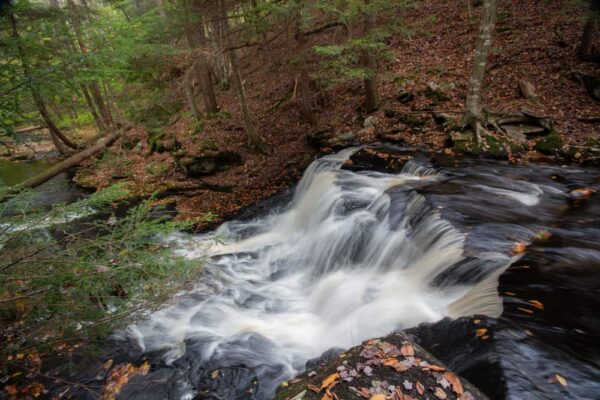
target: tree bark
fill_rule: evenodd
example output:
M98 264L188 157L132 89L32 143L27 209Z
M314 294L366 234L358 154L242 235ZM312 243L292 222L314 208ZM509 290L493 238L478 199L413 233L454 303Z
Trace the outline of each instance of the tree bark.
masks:
M364 51L363 60L363 67L366 69L367 73L363 81L365 96L365 109L367 113L371 113L375 111L379 108L380 100L378 89L376 73L377 64L375 56L372 50L368 49ZM373 12L367 9L364 16L363 33L366 38L369 35L375 24L376 14ZM371 0L364 0L364 4L367 8L371 5Z
M9 17L11 24L13 37L17 43L17 49L25 77L29 83L28 84L30 90L35 104L41 116L50 132L52 139L56 145L57 142L54 140L58 139L67 146L76 149L78 146L67 138L53 122L49 114L45 103L42 96L38 92L35 86L32 82L32 77L31 70L22 47L19 42L20 38L18 31L17 21L15 15L9 10ZM64 150L63 146L57 145L57 150L62 153Z
M117 131L101 139L95 144L78 153L77 153L66 159L58 163L42 173L30 178L18 185L18 189L29 188L34 188L42 184L57 175L80 164L83 160L100 152L113 143L120 135L122 131Z
M479 38L472 71L469 83L466 101L465 122L472 123L481 119L481 101L483 82L485 77L486 67L496 21L498 3L497 0L485 0L483 14L480 24L480 29Z
M596 23L596 15L594 15L593 11L590 11L585 24L581 40L581 45L579 53L581 57L586 58L592 56L593 44L593 39L595 31Z
M184 90L188 104L188 106L193 116L196 121L201 121L201 114L196 104L194 97L192 83L190 76L190 71L185 73L184 82Z
M244 126L248 144L250 148L262 152L266 150L266 144L264 140L257 132L253 123L248 105L243 81L239 67L235 49L231 49L229 52L234 82L237 90L244 122ZM225 0L218 0L221 16L224 20L224 24L226 43L228 48L231 48L230 37L229 23L227 19L227 14Z
M97 81L93 81L89 84L91 95L100 113L100 116L105 126L112 127L113 123L108 107L103 98L99 85ZM84 57L88 54L88 50L84 40L81 28L81 25L76 7L73 0L66 0L71 14L71 20L75 34L80 49Z
M298 66L298 74L300 94L300 110L303 117L306 121L313 125L317 125L317 120L313 111L310 96L310 77L307 70L303 55L305 48L305 38L301 30L301 23L302 15L299 11L296 20L296 31L295 35L296 43L296 55L298 58L297 62ZM301 6L301 2L297 2L297 6Z
M99 117L94 104L90 95L87 86L81 82L80 86L83 95L89 110L94 120L96 126L100 132L103 132L106 128L102 121Z

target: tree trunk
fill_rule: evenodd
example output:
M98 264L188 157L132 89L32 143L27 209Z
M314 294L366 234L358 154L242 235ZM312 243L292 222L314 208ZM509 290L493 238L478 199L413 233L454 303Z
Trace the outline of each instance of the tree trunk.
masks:
M104 131L106 128L102 121L99 117L86 85L82 83L80 86L83 95L89 110L94 120L95 124L97 128L100 132Z
M301 20L302 16L300 11L296 17L296 31L295 35L296 41L296 56L298 56L298 69L299 81L298 85L300 90L300 110L303 117L306 121L313 125L317 125L317 120L312 109L312 103L310 97L310 77L307 70L303 55L305 44L305 38L301 29ZM301 3L297 2L299 7Z
M593 44L593 39L595 31L596 21L596 15L594 15L593 11L590 11L585 24L581 40L581 45L579 53L581 57L586 58L592 56Z
M167 18L167 14L165 9L163 0L156 0L157 8L158 6L158 11L160 16L165 19Z
M192 81L190 77L190 71L185 73L183 87L184 85L184 90L188 104L188 106L193 116L196 121L201 121L201 114L197 106L195 101L193 92Z
M235 49L231 49L229 52L234 82L237 90L244 122L244 126L248 144L250 148L254 149L261 152L265 151L266 144L264 140L257 132L253 123L248 105L243 81L239 67ZM227 18L227 14L225 0L218 0L221 18L225 21L224 25L226 42L228 48L232 47L231 43L229 25Z
M100 113L103 124L107 127L113 127L113 122L110 113L102 96L100 88L96 81L93 81L89 84L91 95ZM78 13L73 0L66 0L71 14L71 19L76 38L80 49L85 58L88 52L81 29L81 25Z
M206 113L218 113L218 107L214 88L205 50L206 42L205 28L203 22L194 26L189 17L185 18L185 31L188 47L192 56L195 61L193 65L196 75L200 84L202 94ZM193 10L189 10L190 14L194 15Z
M481 119L481 100L483 83L485 76L487 61L492 42L492 38L495 26L498 5L497 0L485 0L483 14L480 24L480 30L478 43L468 89L466 101L465 122L470 124Z
M34 188L42 184L57 175L80 164L85 159L98 153L108 147L120 136L121 132L120 130L101 139L94 145L58 163L42 173L30 178L18 185L18 189L29 188Z
M365 109L368 114L375 111L379 108L380 100L380 96L378 91L376 74L377 64L375 56L372 50L367 49L364 53L363 58L363 66L366 70L366 75L363 82L365 95ZM375 24L376 14L373 12L367 9L364 16L364 36L368 37ZM367 8L371 5L371 0L364 0L364 4Z
M25 53L19 42L20 38L18 31L17 21L15 15L9 10L9 17L11 24L13 37L17 43L17 49L25 77L29 83L28 84L32 97L37 108L51 134L53 141L58 138L63 143L69 147L76 149L78 146L72 142L65 136L62 133L59 128L55 125L50 116L42 96L38 92L33 82L30 67L26 58ZM64 148L57 146L57 149L62 152Z

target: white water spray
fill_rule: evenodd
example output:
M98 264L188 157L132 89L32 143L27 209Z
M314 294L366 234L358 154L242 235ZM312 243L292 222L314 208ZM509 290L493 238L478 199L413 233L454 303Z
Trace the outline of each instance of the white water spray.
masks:
M448 316L455 317L480 313L499 316L502 306L497 291L497 278L511 261L510 257L497 253L486 253L467 263L463 254L465 235L457 230L412 189L445 179L444 175L410 161L398 175L370 172L343 171L340 166L358 149L351 149L315 161L306 171L287 210L255 221L225 224L214 233L224 241L220 245L205 236L179 237L179 253L191 258L209 257L201 283L176 304L154 314L145 322L128 329L145 351L164 350L167 364L181 357L190 343L202 343L202 361L223 366L241 364L251 367L266 365L282 365L273 381L284 379L303 368L306 361L333 347L351 347L368 338L384 335L395 329L411 327L423 322L432 322ZM473 269L488 268L476 284L444 284L444 274L462 263Z

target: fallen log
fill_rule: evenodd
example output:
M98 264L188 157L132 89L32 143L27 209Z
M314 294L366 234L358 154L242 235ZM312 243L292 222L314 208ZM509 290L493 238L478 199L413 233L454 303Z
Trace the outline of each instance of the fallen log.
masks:
M91 146L80 152L73 155L58 163L42 173L28 179L20 184L16 188L17 190L29 188L34 188L42 184L61 173L66 171L80 164L84 160L100 152L110 145L122 134L123 130L119 130L106 136Z
M16 129L15 132L21 134L31 132L38 130L44 129L47 127L43 126L39 125L40 126L23 127L25 128Z

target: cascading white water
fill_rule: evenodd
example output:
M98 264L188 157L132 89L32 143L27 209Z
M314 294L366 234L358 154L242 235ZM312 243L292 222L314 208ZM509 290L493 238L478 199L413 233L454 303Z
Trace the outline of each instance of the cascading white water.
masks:
M463 254L465 236L440 216L414 188L445 179L443 174L409 161L398 175L373 172L351 172L340 168L357 149L349 149L316 161L307 169L287 210L254 221L223 224L212 236L181 236L176 239L180 254L193 258L206 259L205 272L199 284L176 304L154 314L146 321L127 330L145 351L163 350L166 363L173 362L184 354L189 343L202 343L201 361L223 366L241 364L254 368L272 365L282 366L270 378L273 382L286 378L304 367L306 361L333 347L347 348L369 338L384 335L393 330L443 318L480 313L496 316L501 312L501 302L496 292L497 276L512 262L509 256L498 253L484 253L468 260ZM458 265L479 271L480 279L468 284L444 283L443 275Z

